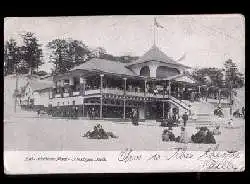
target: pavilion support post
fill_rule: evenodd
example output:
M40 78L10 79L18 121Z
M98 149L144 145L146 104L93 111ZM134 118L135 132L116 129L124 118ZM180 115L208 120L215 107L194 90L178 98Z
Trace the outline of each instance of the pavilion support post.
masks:
M219 105L221 102L221 89L219 89L218 93Z
M198 86L198 98L200 99L198 99L200 102L201 94L201 86Z
M85 111L85 97L83 97L83 101L82 110L83 117L84 117Z
M124 98L123 103L123 119L126 119L126 100Z
M84 77L80 77L80 95L83 96L85 95L85 89L86 79Z
M100 91L101 95L100 100L100 119L104 118L103 117L102 113L103 101L103 79L104 75L102 73L100 76Z
M144 98L145 96L144 103L144 116L146 120L147 116L147 111L146 107L147 103L146 100L146 96L148 91L147 90L147 80L145 80L144 83Z
M84 96L85 94L85 87L86 79L84 77L80 77L80 96ZM85 113L84 110L85 112L85 108L84 105L85 107L84 100L86 99L83 98L82 113L83 118Z
M163 111L162 109L163 114L162 115L164 120L165 116L165 102L163 100Z
M123 119L126 119L126 98L125 100L126 92L126 82L127 78L123 78L124 82L124 94L123 107Z
M169 94L171 97L171 81L169 80L168 84Z

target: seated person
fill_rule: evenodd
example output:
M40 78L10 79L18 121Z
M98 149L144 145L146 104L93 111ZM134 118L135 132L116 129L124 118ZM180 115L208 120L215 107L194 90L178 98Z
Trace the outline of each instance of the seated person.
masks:
M216 126L216 127L213 131L213 135L220 135L221 134L220 129L219 131L220 126Z
M233 119L231 118L227 123L227 128L233 128Z

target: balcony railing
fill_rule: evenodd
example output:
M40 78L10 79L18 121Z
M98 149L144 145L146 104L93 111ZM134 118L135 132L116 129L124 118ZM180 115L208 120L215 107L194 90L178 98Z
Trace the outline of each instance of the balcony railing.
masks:
M61 98L63 96L60 94L55 94L55 98Z
M79 96L80 95L80 91L75 91L77 92L73 92L73 96Z
M145 93L143 92L134 92L126 91L126 95L130 96L134 96L143 97L145 96Z
M126 95L128 96L143 97L160 98L167 97L167 95L158 94L146 93L146 97L144 92L126 91ZM115 88L103 88L103 93L106 93L118 95L124 95L124 90ZM80 95L80 91L75 91L71 93L63 93L62 95L60 94L55 94L55 98L67 97L74 96L78 96ZM85 90L85 95L99 94L101 93L100 89L89 89Z
M69 97L69 93L65 93L64 92L63 97Z
M96 94L100 93L100 89L87 89L89 90L85 90L85 95Z
M104 88L103 91L103 93L109 93L119 95L123 95L124 94L124 90L122 90L114 88Z

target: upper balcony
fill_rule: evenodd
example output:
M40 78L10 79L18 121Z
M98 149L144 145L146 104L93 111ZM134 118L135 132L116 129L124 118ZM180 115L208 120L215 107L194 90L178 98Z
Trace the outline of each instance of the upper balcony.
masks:
M124 94L124 90L123 90L116 88L103 88L102 91L103 94L109 94L122 96L123 95L137 97L143 97L160 98L164 98L163 94L158 94L148 93L132 91L126 91ZM60 98L74 96L79 96L80 94L80 92L78 91L76 92L69 93L55 94L54 97L56 98ZM85 90L84 96L92 95L97 94L101 94L101 90L99 89L89 89ZM165 97L167 97L166 94Z

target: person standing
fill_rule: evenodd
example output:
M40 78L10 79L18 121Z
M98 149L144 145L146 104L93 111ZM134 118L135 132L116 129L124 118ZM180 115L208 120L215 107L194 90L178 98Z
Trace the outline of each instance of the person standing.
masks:
M182 117L184 125L185 128L186 126L186 124L188 120L188 117L187 110L183 115Z
M138 116L137 111L138 110L134 109L132 111L132 124L134 125L138 125Z

